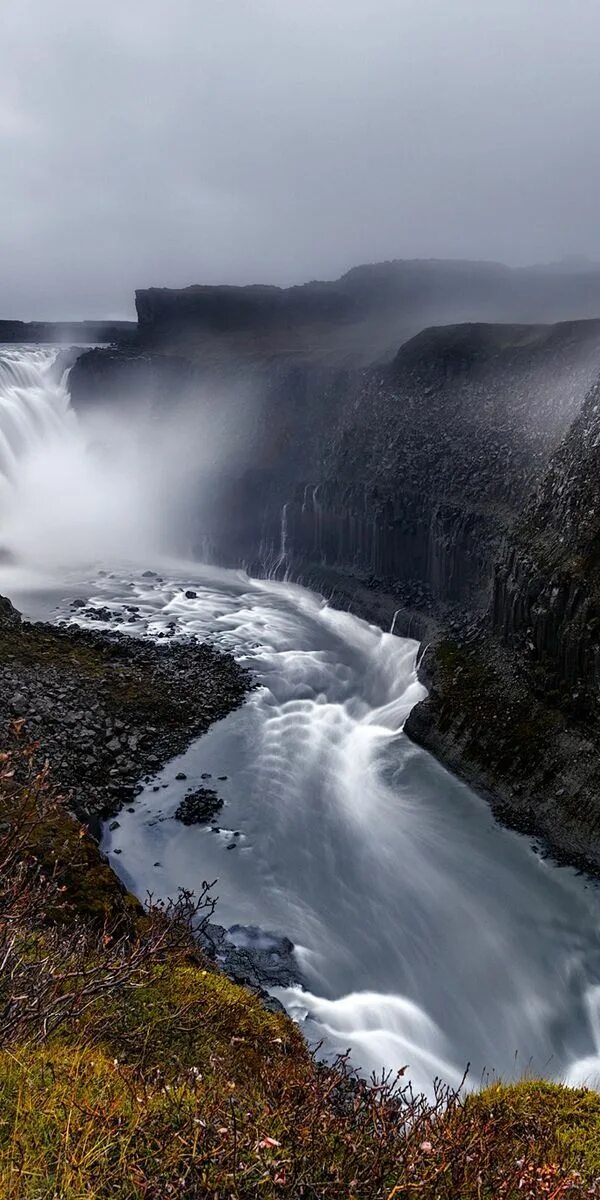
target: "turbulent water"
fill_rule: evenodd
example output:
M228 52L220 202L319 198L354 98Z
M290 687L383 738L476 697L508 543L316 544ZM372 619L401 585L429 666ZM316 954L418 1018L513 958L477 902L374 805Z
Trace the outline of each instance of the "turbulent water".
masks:
M111 608L113 624L143 636L208 637L249 664L259 685L243 707L218 724L149 785L105 841L115 867L136 892L167 895L218 877L218 919L288 935L295 943L305 985L278 993L309 1036L333 1049L350 1049L363 1071L408 1065L414 1084L428 1089L435 1074L458 1084L468 1061L474 1085L486 1071L512 1077L527 1071L592 1083L600 1077L600 892L584 878L541 859L526 839L497 827L486 804L407 739L401 730L408 711L424 694L416 676L417 643L386 634L351 615L333 610L316 594L286 583L250 579L240 572L143 559L160 573L149 578L134 561L135 535L128 542L129 565L113 560L110 575L96 576L78 560L60 527L54 527L54 547L62 540L63 556L41 572L28 547L36 544L35 514L21 548L11 539L19 564L5 567L0 586L31 612L56 602L57 594L91 596L93 606ZM225 803L217 833L170 819L181 796L204 775L210 775ZM21 443L2 495L8 514L28 451ZM76 428L81 461L76 484L85 494L86 464L95 452ZM54 433L41 425L35 453L42 463L47 436L56 452ZM61 391L62 428L77 424ZM62 511L58 498L71 485L58 477L53 512ZM6 389L0 393L0 429L6 433ZM91 532L86 549L107 560L105 541L97 549ZM95 466L90 475L102 493L102 471ZM129 521L121 509L121 547Z

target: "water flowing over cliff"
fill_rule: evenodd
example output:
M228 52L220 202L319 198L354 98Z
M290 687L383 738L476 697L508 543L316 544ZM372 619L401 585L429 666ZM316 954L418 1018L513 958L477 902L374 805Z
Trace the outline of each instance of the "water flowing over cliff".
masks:
M32 569L51 569L113 555L118 558L150 544L153 519L148 488L144 496L144 475L127 434L127 422L123 422L118 432L101 421L83 425L71 407L67 372L61 369L55 349L0 349L0 504L2 511L2 550L6 561L18 562Z
M119 407L103 388L98 403L77 414L71 403L69 377L76 351L64 355L55 348L0 347L0 549L4 563L20 564L26 570L51 572L100 561L139 561L157 551L186 552L193 543L188 515L194 514L194 535L198 535L204 464L234 458L235 433L204 421L203 413L182 405L178 411L150 411L145 394L143 403ZM238 420L237 436L243 438L244 423Z

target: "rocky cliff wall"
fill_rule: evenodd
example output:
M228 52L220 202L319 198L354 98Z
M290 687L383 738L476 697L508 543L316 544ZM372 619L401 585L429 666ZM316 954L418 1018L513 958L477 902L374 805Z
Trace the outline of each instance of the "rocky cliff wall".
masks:
M434 260L401 260L355 267L336 281L315 281L288 289L269 286L193 286L181 289L151 288L136 292L140 342L147 347L183 354L200 361L224 364L235 358L245 363L276 359L356 367L390 359L400 345L427 327L477 321L535 323L598 317L600 313L600 269L583 264L553 265L543 268L511 269L495 263Z
M504 642L527 659L530 668L546 691L561 692L575 711L595 721L600 712L600 383L592 387L581 411L551 461L523 517L515 528L513 538L500 557L495 570L492 615L493 630Z
M430 695L411 715L406 727L409 734L480 788L487 790L501 815L516 826L543 835L554 851L598 869L600 865L600 516L598 501L600 473L600 384L595 383L506 540L495 564L491 606L471 641L442 639L433 650L430 665Z
M492 586L492 568L500 547L550 457L578 413L590 383L600 369L600 325L594 322L544 327L465 326L426 331L405 345L390 366L354 374L342 384L344 396L328 407L328 417L312 449L313 475L290 491L286 509L285 547L288 563L323 563L365 578L372 577L410 602L433 608L450 604L477 609L486 606Z
M218 366L150 352L97 350L80 357L71 372L71 393L77 407L98 403L132 404L132 399L176 411L183 395L204 412L208 430L229 409L232 426L244 422L244 451L223 471L215 464L213 509L203 520L203 540L220 562L270 566L302 576L326 568L389 592L393 602L432 613L451 605L478 611L486 606L492 583L492 566L502 541L556 446L578 412L591 379L600 369L600 322L579 322L552 327L464 326L426 331L403 347L391 363L365 370L276 361Z

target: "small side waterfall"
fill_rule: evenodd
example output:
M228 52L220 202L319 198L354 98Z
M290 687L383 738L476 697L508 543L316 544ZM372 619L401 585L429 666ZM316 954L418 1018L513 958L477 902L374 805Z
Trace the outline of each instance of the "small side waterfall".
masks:
M395 628L398 617L403 609L399 608L394 612L389 633L394 635L395 631Z
M281 565L287 565L288 555L288 522L289 504L285 503L282 508L281 523L280 562L281 560Z

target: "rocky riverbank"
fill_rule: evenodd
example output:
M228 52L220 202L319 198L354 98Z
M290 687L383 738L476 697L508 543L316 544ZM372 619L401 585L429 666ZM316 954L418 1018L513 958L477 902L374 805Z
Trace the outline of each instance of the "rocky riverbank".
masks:
M0 727L6 729L12 719L24 720L29 734L39 743L39 754L51 761L53 774L74 813L96 830L100 821L134 798L142 776L156 773L167 760L183 751L190 741L242 703L251 683L248 673L228 655L195 640L158 644L124 635L23 621L8 601L2 600L0 610Z
M102 819L116 815L124 805L132 805L141 789L140 778L155 775L167 761L184 751L190 742L242 703L252 683L250 675L230 656L192 638L160 644L119 633L24 622L7 599L0 598L0 728L7 731L13 722L37 743L37 762L50 761L54 785L60 788L70 811L91 833L77 853L85 855L85 878L70 881L81 908L101 914L135 908L135 900L127 894L92 839L100 836ZM230 930L210 921L199 935L204 952L232 979L251 987L273 1011L282 1007L265 993L265 987L301 981L291 944L286 938L268 937L257 930ZM209 814L201 799L214 798L218 808L222 803L212 791L200 787L183 801L174 819L209 823ZM59 836L64 840L64 822Z
M410 712L404 732L487 798L500 822L532 837L541 853L549 853L557 862L573 864L596 876L600 871L600 761L597 732L570 719L563 708L536 694L521 663L506 648L485 633L468 642L443 637L430 646L424 657L421 673L430 695Z

